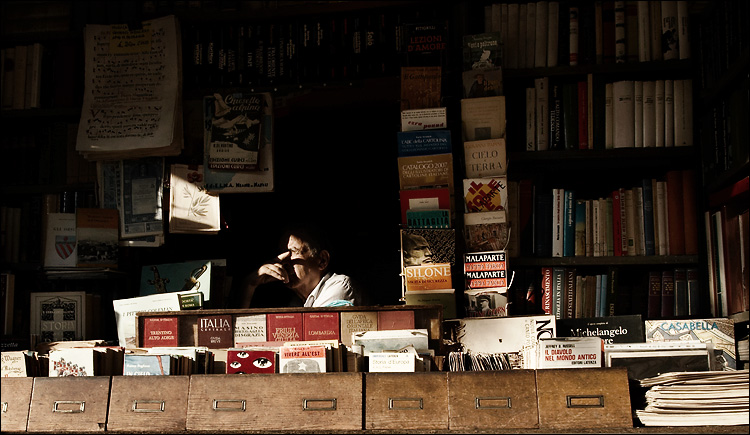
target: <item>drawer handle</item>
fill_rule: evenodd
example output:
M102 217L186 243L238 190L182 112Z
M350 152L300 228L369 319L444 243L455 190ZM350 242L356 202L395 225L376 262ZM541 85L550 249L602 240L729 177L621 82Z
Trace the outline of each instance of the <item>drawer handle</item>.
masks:
M66 413L83 413L85 408L85 401L55 401L53 405L53 412ZM67 404L79 405L78 409L73 408L71 409L58 409L58 405Z
M389 398L388 400L389 406L389 410L394 409L423 409L423 398ZM407 405L403 406L396 406L396 402L406 402ZM410 406L407 404L412 402L416 402Z
M475 401L475 405L476 409L511 409L511 397L476 397ZM482 401L488 402L487 404L483 404Z
M337 407L337 398L332 398L330 399L303 399L303 411L335 411ZM318 403L324 403L326 402L331 405L326 407L322 406L309 406Z
M246 409L246 401L243 399L213 399L213 411L237 411L244 412ZM220 407L219 405L223 403L232 404L236 403L240 403L242 405L239 407Z
M132 409L133 412L164 412L165 408L165 400L133 400ZM153 407L140 407L139 409L139 404L145 405L146 404L158 404L159 406L155 408Z
M568 408L587 408L604 407L604 399L603 395L566 395L567 405Z
M8 411L8 403L10 402L2 402L2 413L7 413Z

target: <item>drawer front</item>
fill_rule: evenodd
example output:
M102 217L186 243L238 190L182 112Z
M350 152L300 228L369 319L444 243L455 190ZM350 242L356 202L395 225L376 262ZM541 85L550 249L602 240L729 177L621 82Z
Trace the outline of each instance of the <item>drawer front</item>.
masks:
M34 377L27 432L48 431L71 432L96 432L105 431L110 388L110 377L100 376L91 377Z
M396 429L400 430L409 429L448 429L448 391L447 372L428 372L426 373L365 373L365 429Z
M362 373L318 373L314 374L245 374L223 375L191 375L187 417L187 430L362 430Z
M121 432L140 431L147 427L149 431L182 431L186 429L187 406L190 376L114 376L112 380L106 431Z
M539 409L540 427L547 429L570 428L617 428L632 427L633 423L632 419L627 372L627 368L617 368L575 369L549 369L537 370L537 390Z
M449 410L449 429L454 430L485 430L493 427L516 428L539 428L539 417L537 403L535 370L506 370L502 371L448 372Z
M2 404L2 410L0 414L0 431L5 432L25 432L27 428L27 422L29 414L30 405L34 378L30 377L20 377L16 378L8 377L1 380L0 385L0 396Z

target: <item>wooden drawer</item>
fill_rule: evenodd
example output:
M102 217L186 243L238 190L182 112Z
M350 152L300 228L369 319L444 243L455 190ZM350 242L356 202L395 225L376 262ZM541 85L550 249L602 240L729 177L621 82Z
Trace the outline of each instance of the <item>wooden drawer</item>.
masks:
M572 369L542 369L536 371L540 428L548 429L571 428L621 428L633 426L627 373L627 368Z
M297 374L241 374L219 375L192 375L190 382L187 416L187 430L241 430L362 430L362 373L335 373Z
M29 432L45 431L64 432L96 432L105 431L110 388L110 376L91 376L89 377L38 377L34 378L27 430Z
M2 379L0 386L0 396L2 404L2 410L0 414L0 431L5 432L25 432L27 428L27 423L29 412L34 378L30 377L7 377Z
M503 371L448 372L449 412L449 430L485 430L492 427L515 428L539 428L539 420L536 389L535 370L507 370Z
M186 427L187 406L190 376L118 376L112 377L111 392L109 402L109 409L106 430L116 432L142 431L146 428L150 431L184 431Z
M426 372L424 373L365 373L365 429L395 429L399 430L410 429L448 429L448 372Z

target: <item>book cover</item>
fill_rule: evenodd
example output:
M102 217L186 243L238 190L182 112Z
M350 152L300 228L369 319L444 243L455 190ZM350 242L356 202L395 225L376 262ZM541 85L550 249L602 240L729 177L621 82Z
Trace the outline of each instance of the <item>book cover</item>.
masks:
M455 264L456 241L455 236L455 229L400 228L402 267L416 266L424 264L437 264L439 263L452 265Z
M413 310L379 310L377 313L377 331L402 330L414 329L415 325L415 315Z
M33 361L35 357L31 356L27 351L6 351L8 350L0 352L0 378L17 377L25 377L34 376L32 367Z
M575 256L575 249L576 239L575 234L576 210L575 191L568 189L563 189L563 245L562 256L569 257Z
M412 110L433 108L441 106L441 100L442 68L438 65L432 66L401 66L400 82L401 110Z
M197 333L198 339L198 346L204 346L210 348L225 348L232 347L234 344L232 318L231 314L224 315L204 316L198 318L198 329Z
M465 212L474 212L507 210L508 205L507 176L501 176L499 177L475 178L467 178L463 179L463 196L465 207Z
M456 300L455 289L437 289L435 290L419 290L407 291L405 294L405 301L406 305L443 305L443 319L453 319L457 317Z
M322 373L326 372L326 347L322 345L296 346L287 346L283 345L279 347L278 361L279 373Z
M538 360L537 369L570 368L595 368L602 367L603 357L602 338L594 336L586 337L566 337L544 338L539 340L537 350Z
M86 304L86 291L75 291L71 292L30 292L30 334L38 336L40 342L73 341L84 339L87 313Z
M279 342L298 341L302 339L304 333L303 326L302 313L267 313L267 336L269 342Z
M402 225L408 225L407 210L433 210L442 209L453 210L451 198L451 191L446 187L441 188L411 189L399 191Z
M340 311L340 327L341 343L347 346L353 345L352 334L359 332L378 330L378 311Z
M621 343L640 343L645 341L644 323L640 314L636 315L619 315L615 316L607 315L603 317L571 318L556 320L557 337L589 337L596 336L601 338L604 344Z
M614 148L631 148L635 147L635 93L633 80L622 80L613 83L613 142Z
M464 296L466 313L466 317L505 317L509 315L509 296L507 292L503 292L495 289L468 289L464 291Z
M644 324L646 343L674 343L678 342L687 343L691 342L712 343L719 367L724 370L733 370L737 369L734 320L727 318L699 318L695 319L679 319L671 320L655 319L645 320Z
M206 301L211 301L211 290L213 266L214 260L193 260L181 262L145 265L141 267L140 284L140 296L172 292L184 292L194 290L200 291Z
M303 315L303 340L333 340L340 341L340 334L339 325L340 321L338 312L305 312Z
M463 137L463 142L470 141L504 138L506 127L505 96L490 96L492 97L473 98L461 99L461 117Z
M440 129L447 129L447 111L445 107L438 107L436 108L401 110L401 132Z
M462 98L467 99L490 97L503 95L503 71L501 67L496 67L482 70L467 70L462 73L462 79L463 91Z
M501 32L485 32L474 34L464 35L462 42L463 65L462 67L463 71L478 70L484 70L501 66L502 52Z
M655 238L654 211L654 196L652 180L645 177L642 181L642 186L641 190L642 198L643 220L643 236L645 255L650 256L656 255Z
M220 201L218 195L210 193L206 190L203 165L171 164L170 180L169 233L199 234L217 234L220 229Z
M486 252L473 252L464 254L464 274L467 289L491 289L501 292L507 291L507 272L506 255L505 251L488 251Z
M674 317L675 303L675 291L674 270L663 270L661 274L661 309L660 313L662 318L670 318Z
M586 242L586 200L579 199L575 201L574 224L574 251L573 256L580 257L586 256L585 248Z
M255 121L260 121L260 124L253 124L252 129L248 124L252 123L249 116L244 120L241 113L229 120L230 123L237 118L236 132L230 127L228 131L230 141L226 142L231 149L242 152L239 158L251 158L250 162L241 162L236 165L248 168L252 166L252 156L256 154L255 163L255 169L238 170L230 167L235 163L229 161L229 169L214 169L210 165L204 164L205 189L211 193L235 193L270 192L274 190L273 128L273 106L271 93L260 93L250 94L252 99L260 98L260 105L262 112ZM204 162L209 162L212 145L213 121L218 118L217 114L223 114L223 108L217 104L217 99L213 96L208 96L203 98L204 142ZM243 139L242 146L250 148L246 150L233 141L239 140L240 130L248 134L254 129L258 132L258 137L245 144ZM243 93L229 95L237 95L237 99L243 99ZM227 161L217 161L216 164L225 165ZM223 160L225 157L216 157ZM257 145L257 149L251 148Z
M231 348L227 350L226 373L231 374L264 373L276 373L276 365L277 355L276 351L272 350L244 349L237 349Z
M387 372L385 373L415 372L415 367L416 357L413 353L395 352L371 352L368 357L368 372Z
M399 181L400 190L427 188L448 187L450 191L453 191L453 155L450 153L446 154L438 154L402 157L397 158Z
M403 157L422 156L436 154L447 154L452 153L451 131L447 129L435 129L433 130L425 130L403 131L397 132L398 157Z
M473 252L506 250L510 235L510 226L507 220L506 211L501 210L499 211L488 211L482 212L464 213L464 236L466 249Z
M164 215L162 211L164 196L164 157L149 157L147 158L119 160L120 186L120 192L118 196L122 201L117 203L117 207L120 211L120 238L127 239L144 236L164 236Z
M403 267L403 274L404 290L407 294L410 291L432 290L453 288L451 264L447 263L427 263L423 264Z
M456 327L457 341L462 344L466 351L486 353L519 353L525 348L533 347L542 338L556 338L556 321L553 315L538 315L536 316L519 316L484 318L469 318L459 319Z
M118 337L120 346L127 348L139 347L140 343L136 343L136 313L141 312L168 311L178 311L181 309L180 304L180 293L176 292L113 300L113 305L117 327Z
M210 124L207 123L207 166L214 170L251 171L258 169L262 123L262 118L266 109L266 100L263 94L239 93L232 93L224 95L215 92L211 97L206 97L207 101L211 101L214 106L210 120Z
M464 157L465 173L467 178L483 178L507 175L506 143L504 138L493 139L473 141L465 141L463 145L464 147Z
M674 299L674 309L672 315L677 318L682 318L687 317L689 308L688 306L689 300L687 284L687 269L685 268L679 267L674 269L673 273Z
M266 328L267 324L266 314L251 314L249 315L236 315L234 321L234 347L241 348L248 346L265 343L267 340Z
M142 347L146 348L153 347L165 347L163 346L175 347L179 345L179 319L175 316L167 316L163 317L144 317L143 322Z
M440 228L445 229L451 227L451 219L450 210L446 209L439 209L417 210L406 209L407 220L406 224L407 228L429 228L427 229Z
M80 208L76 209L76 233L77 255L77 267L94 267L117 268L119 251L118 247L119 237L119 213L117 209L94 208Z
M367 331L354 334L354 345L358 345L362 346L364 356L369 356L370 352L395 351L412 345L417 352L429 351L428 338L428 333L427 329L419 329L409 328L405 329L397 328L389 330Z
M446 64L448 53L448 28L447 21L435 19L418 22L408 22L404 23L403 28L402 65L413 66L442 66Z
M77 262L76 221L76 215L73 213L49 213L47 216L47 236L45 244L44 268L57 268L76 267Z
M125 353L123 357L123 376L142 376L165 375L172 375L171 368L173 364L171 355L161 354L141 354Z
M552 267L552 313L557 320L563 317L564 310L565 286L565 267Z
M65 348L61 349L54 349L49 351L49 377L86 376L95 376L99 375L96 360L96 351L92 348Z

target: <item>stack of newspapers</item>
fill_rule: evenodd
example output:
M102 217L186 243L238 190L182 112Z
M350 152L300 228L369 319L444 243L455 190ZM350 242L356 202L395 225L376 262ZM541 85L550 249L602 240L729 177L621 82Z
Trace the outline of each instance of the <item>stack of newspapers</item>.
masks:
M748 369L735 371L668 372L640 381L641 386L649 388L646 393L646 406L644 410L636 410L636 415L645 426L697 426L720 425L746 425L750 416L750 408L748 398L749 385Z

